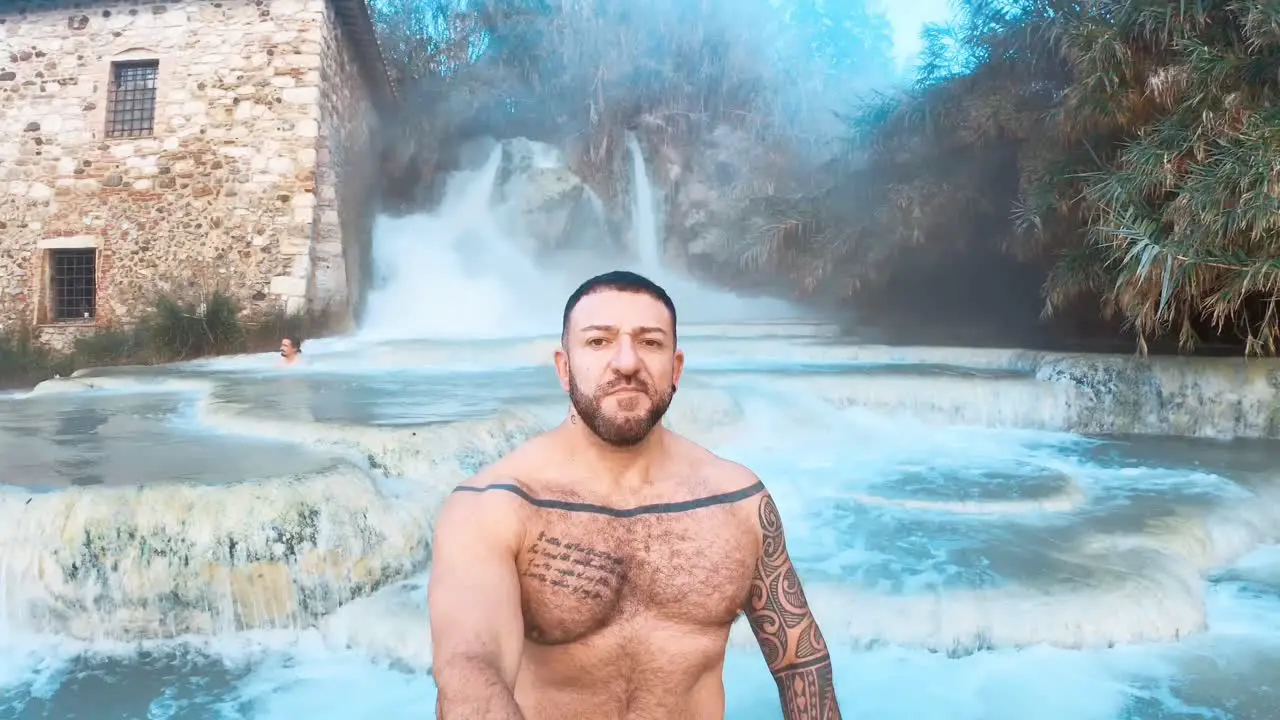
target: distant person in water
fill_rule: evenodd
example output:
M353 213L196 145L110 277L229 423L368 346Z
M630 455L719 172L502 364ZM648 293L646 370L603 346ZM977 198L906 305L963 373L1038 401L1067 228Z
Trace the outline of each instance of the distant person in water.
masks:
M732 623L744 612L778 687L786 720L839 718L830 656L788 554L779 513L767 489L749 469L719 457L660 425L680 382L685 355L676 346L676 310L666 292L647 278L628 272L612 272L587 280L569 298L563 312L562 344L553 357L560 382L572 405L561 425L529 441L460 486L447 499L437 519L428 594L438 715L442 720L576 718L724 718L723 664Z
M302 342L301 338L294 336L287 336L281 339L279 351L281 358L278 364L283 367L292 366L301 362L302 346Z

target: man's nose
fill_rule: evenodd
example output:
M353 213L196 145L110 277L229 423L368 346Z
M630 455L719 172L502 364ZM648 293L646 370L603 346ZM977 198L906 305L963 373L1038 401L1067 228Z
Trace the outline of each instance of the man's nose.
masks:
M618 372L624 375L634 374L640 367L639 357L634 343L629 337L623 336L617 344L612 361L613 368Z

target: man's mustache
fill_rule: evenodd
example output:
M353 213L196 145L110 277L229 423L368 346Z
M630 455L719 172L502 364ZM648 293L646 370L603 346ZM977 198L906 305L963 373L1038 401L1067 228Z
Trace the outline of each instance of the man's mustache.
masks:
M639 391L649 395L650 389L646 382L638 378L618 378L607 383L598 388L598 395L602 396L610 394L621 389L627 389Z

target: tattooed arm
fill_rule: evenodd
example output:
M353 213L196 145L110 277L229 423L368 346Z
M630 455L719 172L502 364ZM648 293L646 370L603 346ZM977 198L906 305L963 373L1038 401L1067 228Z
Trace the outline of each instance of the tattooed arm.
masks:
M761 548L750 592L744 610L770 670L778 686L785 720L834 720L841 717L834 690L832 664L823 636L809 607L798 576L788 554L780 516L772 497L766 492L761 498L757 514L762 538Z
M513 688L523 648L524 629L516 562L519 523L503 497L456 492L449 497L436 520L428 593L433 659L432 671L438 688L437 717L442 720L523 720L523 715L514 697Z

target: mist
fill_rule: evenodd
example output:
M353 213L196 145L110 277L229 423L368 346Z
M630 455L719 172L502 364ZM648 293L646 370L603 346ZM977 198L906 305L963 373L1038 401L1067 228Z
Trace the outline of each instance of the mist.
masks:
M682 316L715 322L796 317L795 307L765 297L796 299L784 281L763 267L745 271L738 258L747 246L738 239L764 223L760 211L773 196L810 193L823 165L841 153L848 126L842 114L862 97L896 83L891 24L865 0L777 2L770 0L658 0L644 5L613 0L376 0L372 5L384 53L404 106L383 137L383 213L375 240L375 281L364 324L369 333L448 335L509 334L517 328L541 328L556 302L591 272L629 266L659 280L681 304ZM461 295L478 299L463 314L406 323L404 308L436 308Z
M1140 45L1116 17L1084 7L1063 15L1049 0L956 0L952 22L922 27L916 67L904 74L894 53L894 31L877 0L658 0L640 5L616 0L373 0L382 46L404 104L384 135L381 194L386 215L403 218L439 210L454 172L479 167L464 150L478 141L530 140L561 157L564 168L601 209L601 220L564 247L536 249L530 256L538 273L584 257L625 260L639 249L636 193L650 193L660 266L703 286L788 299L837 317L854 335L894 342L1071 347L1163 335L1175 324L1160 296L1163 287L1127 261L1102 239L1110 228L1090 225L1110 212L1081 192L1079 174L1116 161L1141 128L1096 111L1118 102L1106 84L1090 84L1085 52L1060 25L1091 29ZM1202 335L1225 336L1256 323L1246 310L1192 303L1196 285L1182 293L1179 347L1192 347ZM639 188L633 155L638 146L651 187ZM1250 282L1247 266L1218 267L1233 282ZM1129 176L1094 174L1087 184L1102 186ZM1173 67L1185 61L1172 44L1165 60ZM505 160L497 185L514 170ZM1183 28L1198 33L1194 17Z
M644 146L654 177L668 194L692 175L705 176L729 201L802 189L814 169L836 150L845 126L839 116L862 94L895 83L890 24L864 0L776 2L769 0L658 0L641 4L610 0L379 0L372 4L385 55L404 102L403 114L393 124L384 155L387 206L402 213L431 207L443 199L445 177L462 164L458 149L471 139L523 137L551 144L563 150L570 166L612 210L624 209L629 184L624 132L632 130Z

